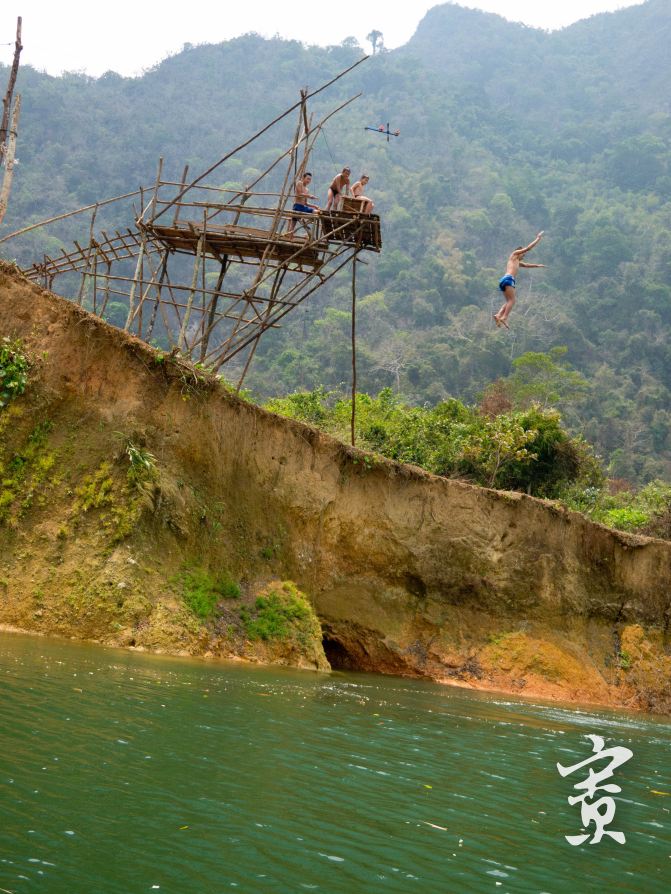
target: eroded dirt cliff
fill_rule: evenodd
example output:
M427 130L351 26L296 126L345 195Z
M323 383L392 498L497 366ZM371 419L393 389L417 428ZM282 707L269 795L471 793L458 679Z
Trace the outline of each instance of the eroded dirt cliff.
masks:
M482 489L360 453L304 425L277 417L226 392L221 383L159 353L23 279L10 266L0 265L0 334L20 338L34 361L27 392L0 414L0 622L27 629L142 647L325 667L317 629L299 638L249 639L239 618L272 581L294 581L309 599L321 622L324 648L332 666L420 676L467 685L567 699L668 709L671 662L666 652L671 596L671 543L611 532L551 503L521 495ZM223 597L213 618L202 620L186 605L178 581L190 567L215 578L222 573L241 583L241 603ZM156 475L134 488L128 481L128 443L153 455Z

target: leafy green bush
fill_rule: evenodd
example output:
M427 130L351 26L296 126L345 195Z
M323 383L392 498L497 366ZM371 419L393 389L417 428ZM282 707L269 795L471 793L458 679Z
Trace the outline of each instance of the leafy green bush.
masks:
M274 412L318 426L327 420L328 412L324 405L328 395L324 388L320 386L311 392L297 392L286 397L272 400L266 404L266 408Z
M28 381L29 360L22 350L21 342L17 340L12 341L8 337L4 337L0 343L0 409L6 407L10 400L24 392Z
M240 613L247 635L252 640L288 639L295 633L300 640L312 631L313 623L316 619L312 607L306 598L292 582L287 581L281 584L271 584L265 592L257 598L254 606L255 612L253 616L248 609L242 609Z
M593 520L619 530L634 532L671 540L671 486L657 479L639 490L625 489L613 494L600 487L570 488L561 495L561 501L569 508L583 513Z
M641 529L649 522L649 515L640 509L633 507L625 507L607 510L603 516L603 523L608 526L619 530L635 532Z
M241 589L228 573L224 572L217 576L213 576L202 568L195 567L186 569L176 576L173 581L181 590L181 594L184 601L194 614L203 619L210 618L215 612L217 603L222 599L238 599L241 594Z
M405 404L387 388L374 397L363 393L356 396L356 425L358 445L398 461L415 464L439 475L461 478L484 486L524 491L538 496L555 497L570 483L580 480L601 482L603 476L589 446L580 439L573 438L562 428L560 414L555 410L544 410L535 405L523 411L487 415L454 399L445 400L434 406L412 407ZM320 389L273 400L267 406L274 411L314 425L345 441L349 440L351 401Z
M551 349L548 353L528 352L518 357L512 362L513 372L506 380L514 404L526 407L535 404L544 408L560 406L565 403L579 403L589 392L589 382L576 371L567 367L563 358L568 349L563 345Z

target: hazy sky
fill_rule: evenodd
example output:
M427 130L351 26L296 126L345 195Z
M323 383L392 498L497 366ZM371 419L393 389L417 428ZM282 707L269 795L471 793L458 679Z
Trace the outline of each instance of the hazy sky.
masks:
M383 32L385 45L391 49L408 41L427 10L439 4L420 0L393 8L389 0L343 0L330 4L300 0L213 0L192 3L163 0L117 0L108 4L79 0L2 0L0 11L0 44L13 43L17 16L23 16L23 62L53 74L68 70L98 75L110 69L125 75L139 74L170 54L179 51L184 43L216 43L250 31L270 37L276 34L318 45L336 44L353 35L364 46L366 35L373 29ZM546 29L559 28L596 13L636 5L637 0L466 0L461 5L497 13L511 20ZM10 63L13 46L0 46L0 62Z

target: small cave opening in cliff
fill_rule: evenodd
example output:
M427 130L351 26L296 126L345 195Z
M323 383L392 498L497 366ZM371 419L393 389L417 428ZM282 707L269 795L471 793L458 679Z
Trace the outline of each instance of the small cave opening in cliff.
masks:
M333 670L345 670L354 671L363 669L357 658L341 641L324 635L322 642L325 655Z

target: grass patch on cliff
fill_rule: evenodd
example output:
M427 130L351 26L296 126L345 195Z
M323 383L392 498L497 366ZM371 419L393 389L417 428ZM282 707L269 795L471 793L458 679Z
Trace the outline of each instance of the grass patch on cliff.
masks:
M111 505L113 501L113 493L114 483L111 472L112 468L110 462L102 462L95 472L85 477L82 483L75 491L77 497L74 508L76 513L87 512L92 509L96 509Z
M5 458L4 451L0 450L0 524L6 523L14 528L35 502L43 505L46 501L46 490L59 481L53 472L57 456L56 452L49 449L48 441L53 425L49 420L43 420L34 426L19 449L12 453L9 458ZM6 410L0 430L0 436L7 426L18 421L22 411L18 408L11 407Z
M172 582L177 588L185 604L196 616L205 620L211 618L215 613L217 604L223 599L238 599L241 595L240 587L226 571L215 576L198 566L185 569L173 578Z
M156 480L158 476L158 474L155 456L146 449L133 443L130 439L126 444L125 448L125 452L129 462L129 468L127 474L129 483L141 489L145 485Z
M257 598L252 609L244 607L240 609L240 617L249 640L282 640L295 639L304 644L320 633L320 625L311 603L292 581L271 583Z
M103 529L110 537L111 545L119 543L131 534L141 519L143 507L143 498L130 483L123 485L115 480L113 466L109 461L103 461L94 472L85 476L80 485L75 491L75 498L70 519L75 528L81 516L95 510L100 511L100 522ZM67 530L63 529L63 536L67 536Z

